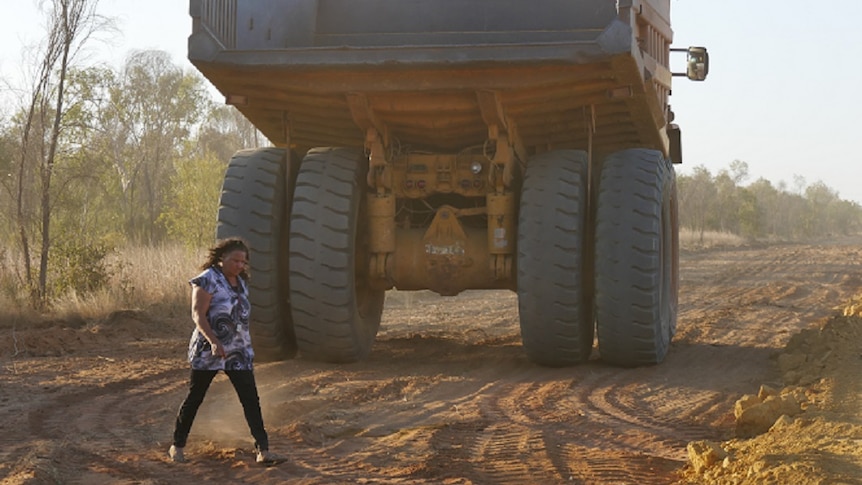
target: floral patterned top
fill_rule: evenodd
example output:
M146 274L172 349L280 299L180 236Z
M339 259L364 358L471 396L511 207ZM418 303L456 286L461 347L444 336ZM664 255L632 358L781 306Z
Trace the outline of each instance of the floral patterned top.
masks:
M226 359L212 354L211 345L200 331L196 327L191 336L188 351L189 361L193 370L252 370L254 356L249 329L250 304L248 298L248 287L241 277L237 277L239 286L235 288L231 286L219 267L213 265L189 281L192 286L198 286L212 296L206 316L213 331L225 348Z

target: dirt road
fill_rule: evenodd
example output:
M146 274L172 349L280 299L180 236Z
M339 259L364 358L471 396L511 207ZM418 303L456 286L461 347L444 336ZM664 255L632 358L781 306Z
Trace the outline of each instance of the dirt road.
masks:
M520 348L516 298L511 292L470 292L449 300L424 294L389 294L381 330L369 361L341 367L298 360L258 365L257 378L273 449L290 457L291 462L270 468L254 466L250 440L238 403L225 377L219 375L196 421L186 453L191 463L172 465L165 457L176 409L182 399L187 371L183 357L190 327L184 316L166 318L127 311L99 324L59 322L34 330L0 328L0 483L156 484L193 482L323 484L347 483L540 484L665 484L678 482L687 463L686 444L696 440L724 441L734 436L733 402L764 384L783 386L774 356L799 330L817 327L862 288L862 239L816 245L784 245L682 254L679 329L667 361L656 367L630 369L607 367L596 354L586 366L552 370L529 364Z

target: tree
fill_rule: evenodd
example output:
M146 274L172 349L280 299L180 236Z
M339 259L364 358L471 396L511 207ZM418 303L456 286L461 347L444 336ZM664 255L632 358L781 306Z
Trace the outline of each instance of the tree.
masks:
M116 78L114 71L106 67L92 67L81 70L70 70L67 94L68 106L65 122L66 126L62 144L65 150L63 164L58 167L57 174L59 187L55 194L56 206L62 210L57 212L54 219L55 227L67 237L91 244L107 239L116 242L122 232L122 225L117 209L118 205L113 192L115 178L109 155L111 144L107 140L110 135L104 132L100 119L101 113L108 105L108 89Z
M760 222L759 226L760 230L754 236L775 235L779 234L779 229L787 222L782 220L783 215L781 208L781 191L772 185L773 184L764 178L760 178L748 186L748 192L751 193L756 203L758 212L757 217Z
M730 165L730 173L734 184L739 185L749 178L749 167L747 162L739 160L734 160Z
M832 220L831 207L840 200L837 193L822 182L819 181L805 188L805 197L807 201L807 209L805 219L805 232L807 236L818 236L830 233L834 227Z
M4 228L0 232L0 243L4 248L16 244L16 230L15 207L13 195L16 191L15 182L15 166L14 162L15 154L14 134L5 120L0 120L0 227Z
M754 192L746 188L739 188L737 191L739 199L737 202L737 211L739 234L748 238L753 239L759 236L763 235L763 214L759 207L757 198Z
M704 234L708 226L708 220L715 204L717 191L710 173L708 169L702 165L695 167L693 174L689 176L680 176L678 180L679 188L679 198L681 225L694 228L699 231L701 243L703 242Z
M715 199L715 209L711 214L712 223L717 226L719 232L738 233L738 217L740 209L740 201L738 195L738 186L734 179L727 170L722 170L713 180L713 184L716 190Z
M246 148L254 148L260 146L262 138L259 132L243 114L233 106L226 106L214 106L209 112L200 129L196 151L198 156L203 156L209 153L214 154L216 158L226 163L234 154L238 150Z
M837 231L843 234L850 234L859 231L862 220L862 207L857 203L851 201L839 200L833 203L831 212L833 224Z
M33 289L33 277L31 265L31 246L32 234L37 231L41 234L40 241L38 284L35 288L37 301L43 304L47 296L48 263L51 244L51 192L61 135L64 129L65 103L67 76L75 58L89 38L105 25L104 19L96 14L97 0L52 0L39 3L48 21L45 43L41 51L27 105L20 113L18 134L19 138L15 184L15 219L25 267L26 284ZM38 204L33 204L34 197L38 199ZM36 229L32 226L35 219Z
M680 225L700 231L702 241L705 230L729 232L751 238L767 237L791 240L840 233L846 234L859 230L862 225L862 208L856 203L841 200L837 192L820 182L808 186L804 178L798 175L794 177L794 190L789 192L787 183L782 181L776 186L761 177L747 187L740 185L748 176L748 165L736 159L727 170L721 170L714 178L704 166L695 167L693 175L678 177L680 200Z
M160 218L167 228L168 234L188 247L193 248L205 247L211 244L215 234L220 192L227 164L213 155L209 154L180 163L171 179L171 189L168 203Z
M104 129L110 136L112 147L111 162L117 173L127 234L137 241L155 242L161 239L156 222L164 207L165 199L176 160L181 156L184 145L191 137L208 105L208 98L200 76L187 74L171 62L168 54L162 51L141 51L130 55L116 83L110 90L110 109L103 117Z

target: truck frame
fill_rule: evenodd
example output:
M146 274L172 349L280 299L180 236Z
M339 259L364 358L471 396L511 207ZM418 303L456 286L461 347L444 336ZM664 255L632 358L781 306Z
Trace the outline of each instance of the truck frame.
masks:
M544 366L568 366L589 359L596 333L601 359L620 366L648 365L663 361L676 328L678 292L678 210L673 163L681 162L681 134L670 108L672 39L670 0L189 0L193 24L188 57L198 70L273 143L274 147L239 151L229 163L219 204L217 237L240 236L250 242L255 348L264 359L301 357L330 362L353 362L367 357L379 328L386 290L431 290L446 297L468 289L508 289L517 292L522 343L529 359ZM706 49L688 47L687 78L702 81L709 70Z

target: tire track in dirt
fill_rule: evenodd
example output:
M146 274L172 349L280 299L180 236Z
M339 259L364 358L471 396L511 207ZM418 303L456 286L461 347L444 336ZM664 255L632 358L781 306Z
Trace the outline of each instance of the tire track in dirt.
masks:
M459 386L460 379L439 375L437 364L430 365L436 371L425 375L415 370L422 366L416 361L414 371L381 379L380 372L390 372L373 361L344 367L324 365L300 361L293 361L271 365L258 371L262 403L275 403L264 411L275 449L286 451L293 463L268 472L269 477L276 475L284 478L309 475L317 478L309 483L356 483L365 480L382 483L424 483L416 476L422 476L431 455L429 446L436 432L457 421L452 410L458 403L471 400L472 396L443 390L447 398L412 402L413 394L435 393L438 387ZM239 409L231 401L236 400L226 382L212 388L213 399L228 402L226 406L203 408L195 425L209 426L239 418ZM273 374L291 375L290 382L273 391L265 390ZM242 426L237 425L233 435L243 436ZM385 345L380 351L381 355L391 354ZM411 360L404 364L410 368Z
M573 383L580 397L570 407L585 409L589 419L581 420L579 429L570 433L587 437L593 434L598 437L596 449L579 445L577 455L549 452L551 440L535 430L554 418L553 411L542 407L526 412L523 403L532 397L538 402L552 402L563 393L558 389L533 385L516 386L500 394L496 408L485 413L494 423L508 420L521 425L495 426L490 438L477 439L471 455L473 463L512 462L523 456L523 449L543 448L548 456L530 458L530 466L521 464L504 469L492 478L510 480L513 474L521 473L523 477L550 475L559 480L564 479L563 468L555 468L551 463L581 461L594 464L580 478L602 483L620 480L630 483L667 483L667 476L656 478L657 461L677 467L685 460L685 443L699 439L719 439L729 428L728 410L736 394L726 395L721 390L756 385L749 369L739 370L739 363L752 359L756 362L768 359L768 351L757 350L770 342L757 335L769 335L770 321L754 322L739 313L753 306L766 307L775 316L775 308L781 301L807 298L809 292L815 302L837 298L839 294L832 286L843 281L822 271L815 280L823 280L824 291L806 292L791 284L775 283L786 280L800 265L808 265L803 249L793 247L772 253L766 258L758 251L747 252L737 263L706 279L708 291L698 294L701 312L722 311L727 318L736 321L740 328L729 325L724 329L729 338L745 344L726 348L694 339L674 347L683 347L683 361L704 362L699 371L662 376L651 370L599 369L592 377ZM707 376L715 379L720 374L715 391L690 388L691 381ZM608 460L608 433L622 436L617 454ZM800 316L778 316L783 325L799 325L808 314ZM666 385L637 385L638 372L646 383L671 379ZM836 259L846 271L847 254L838 254ZM817 306L800 299L799 308ZM650 450L649 456L640 460L643 450Z
M470 447L470 458L473 463L481 463L487 479L484 483L514 483L529 477L539 482L551 483L571 474L560 448L560 443L565 442L565 433L570 428L568 424L549 415L547 420L536 422L531 415L534 407L546 408L553 413L552 402L565 400L566 386L565 379L555 379L528 370L510 374L516 376L515 382L498 381L483 394L477 404L479 413L491 424L480 434L475 437Z
M703 439L714 431L707 426L690 421L695 416L702 416L705 410L716 408L714 399L702 393L685 393L676 388L659 385L655 387L639 384L632 385L631 381L619 379L613 376L609 376L594 385L585 384L580 392L584 401L588 403L592 420L612 429L619 429L624 433L627 429L636 428L640 433L623 442L638 449L649 449L653 455L672 460L684 460L683 448L687 442L696 439Z
M862 259L855 244L820 246L808 246L791 244L760 248L689 254L683 255L681 265L683 269L680 296L680 321L686 323L678 334L677 342L689 340L705 341L721 345L731 345L735 342L746 341L754 345L766 345L778 347L784 343L790 334L813 320L829 315L833 310L821 302L840 302L850 297L859 287L862 280Z
M176 369L148 376L142 379L130 379L96 387L89 387L74 393L62 394L56 401L28 412L29 432L54 439L72 432L82 439L93 435L108 436L117 439L119 444L128 433L125 426L117 426L124 422L123 418L128 418L140 411L153 405L153 395L179 388Z
M167 410L160 396L174 391L179 387L181 371L159 359L147 358L136 359L82 356L48 360L21 358L19 372L29 371L27 381L4 379L3 388L21 397L28 404L20 412L20 425L12 428L8 434L10 446L4 446L3 461L11 465L12 476L34 477L33 483L92 483L93 476L102 476L94 483L104 483L105 475L112 476L111 483L134 483L147 473L132 459L123 458L138 456L159 438L152 426L153 418L162 419L174 410ZM20 483L14 480L5 483Z
M172 345L154 343L130 356L44 358L22 361L16 370L29 379L1 375L4 392L27 393L26 406L0 400L4 420L25 409L20 426L0 428L6 432L0 476L20 476L29 469L42 470L42 477L64 476L66 483L172 483L226 480L238 483L336 484L343 483L417 484L578 483L668 484L675 481L684 462L687 441L727 439L734 425L730 411L736 398L778 377L770 357L796 331L813 325L862 285L862 255L856 242L822 247L795 245L686 254L682 258L679 333L664 364L625 370L602 364L597 351L589 363L562 370L530 365L520 347L516 297L510 292L468 292L450 300L422 294L407 301L390 300L378 340L368 362L339 366L298 360L260 365L256 375L273 448L293 461L272 469L252 465L251 441L235 394L224 376L217 378L197 418L187 453L191 463L176 467L164 459L175 413L183 396L187 372L183 358L187 327Z
M800 317L782 316L773 299L776 295L789 301L807 296L792 285L781 284L805 259L803 250L792 248L764 254L758 251L745 251L731 266L720 269L717 277L705 276L702 285L690 293L696 310L714 318L716 313L725 317L724 340L689 338L675 343L669 362L649 369L615 369L596 362L568 370L526 368L510 362L521 357L516 344L493 356L486 346L518 339L513 317L507 330L483 341L470 319L470 311L457 306L444 310L449 321L464 322L468 325L418 333L438 335L404 343L408 345L423 344L423 350L415 349L409 360L401 362L406 370L420 366L426 358L457 373L467 368L483 376L475 378L487 386L447 398L451 401L471 402L476 409L471 419L446 423L411 435L413 439L431 441L422 459L413 464L420 469L412 477L462 478L477 483L563 483L570 479L591 483L669 483L685 461L685 445L691 440L724 438L730 430L728 411L737 395L757 387L765 371L753 374L746 361L768 370L768 339L761 340L774 321L754 321L742 312L753 307L764 308L790 325L800 325ZM515 299L491 297L498 322L508 313L516 315ZM826 292L813 297L834 297L835 278L823 278ZM451 342L469 334L468 343L462 351L447 348ZM708 267L720 268L729 264L720 257ZM682 314L681 326L695 325ZM397 341L381 341L384 349ZM696 385L702 379L709 384Z
M483 464L504 463L509 465L493 469L488 483L511 483L543 477L538 483L552 483L576 480L599 483L667 483L670 477L659 469L669 470L679 467L684 459L684 449L688 439L700 439L716 433L705 425L685 425L687 413L681 413L679 395L671 391L661 398L643 399L637 395L643 391L648 398L660 392L646 387L625 390L625 381L620 384L614 382L615 369L608 369L598 364L589 364L587 370L578 370L575 377L548 382L535 375L518 376L525 381L516 385L503 385L480 405L488 419L496 424L492 436L477 441L470 461ZM707 400L701 407L715 407L713 400ZM594 463L589 467L580 470L577 463ZM609 451L615 456L612 460L607 458ZM663 405L666 409L661 414L657 412ZM608 441L612 440L616 443L609 448ZM650 450L648 455L641 450Z
M108 473L117 479L134 480L141 474L141 468L134 466L118 466L118 460L125 456L133 456L141 453L141 442L151 445L170 438L166 436L159 436L146 420L142 423L141 416L154 416L164 420L173 414L174 409L168 409L158 395L178 390L183 377L175 370L169 370L139 378L124 380L96 387L88 387L75 393L63 394L50 403L28 412L29 433L63 444L51 459L63 463L62 469L98 470L102 473ZM87 483L87 474L69 473L62 483ZM110 444L107 448L100 446L106 442Z

